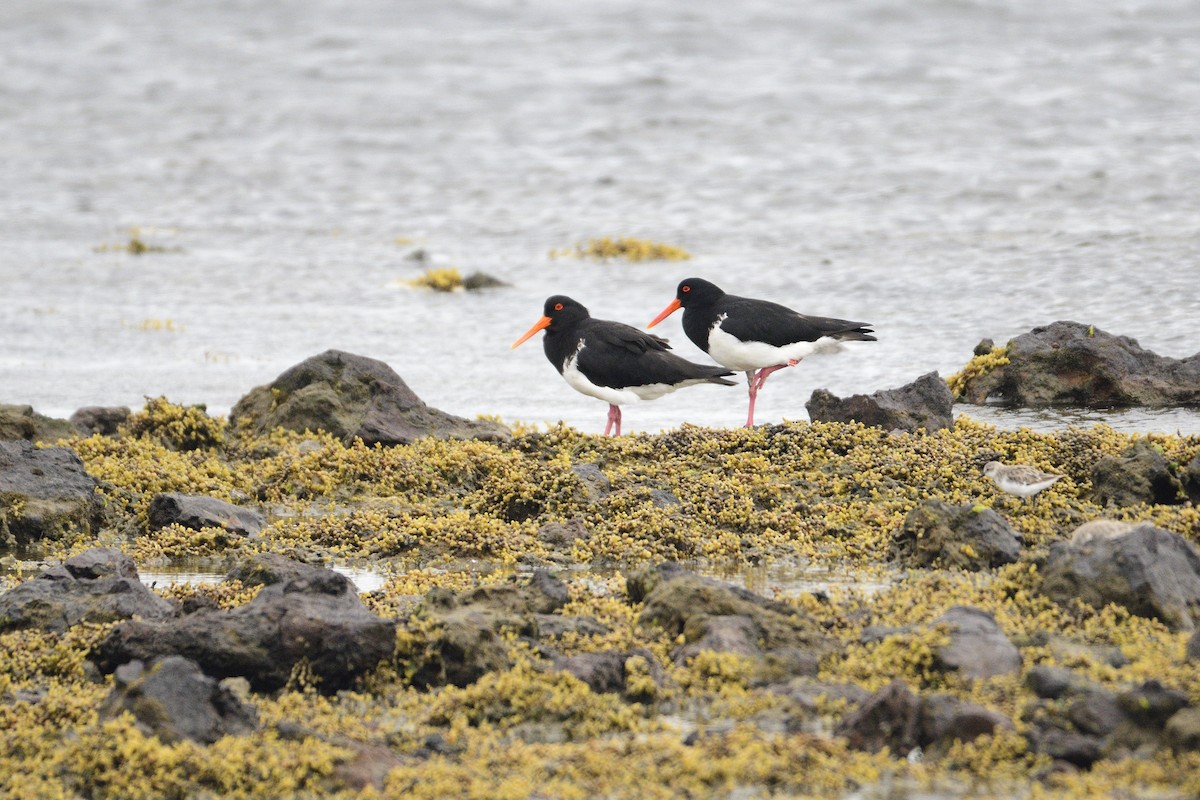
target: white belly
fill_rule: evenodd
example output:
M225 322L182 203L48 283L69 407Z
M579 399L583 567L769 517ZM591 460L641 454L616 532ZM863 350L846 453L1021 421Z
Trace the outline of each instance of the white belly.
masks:
M709 346L708 353L718 363L733 370L748 371L781 364L787 364L792 360L799 361L816 352L837 349L838 341L830 337L824 337L814 342L799 342L780 347L761 342L745 342L722 330L719 320L709 332L708 340Z
M683 387L703 382L702 380L689 380L676 384L659 383L626 387L621 389L601 386L594 384L577 368L577 353L565 362L562 374L567 383L578 392L618 406L623 404L646 400L653 400Z

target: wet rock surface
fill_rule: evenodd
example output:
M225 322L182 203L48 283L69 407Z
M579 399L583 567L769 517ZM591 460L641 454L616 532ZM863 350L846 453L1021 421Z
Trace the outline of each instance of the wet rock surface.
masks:
M213 497L175 493L160 493L153 497L148 509L149 530L157 530L173 524L194 530L206 528L219 528L228 532L246 536L258 534L265 525L265 519L258 511L229 503Z
M101 706L100 718L111 719L125 712L132 714L143 732L154 735L166 742L188 740L210 744L225 736L250 733L257 728L257 714L254 707L244 702L226 686L205 674L195 662L179 656L170 656L154 662L148 669L140 660L124 664L115 671L114 687Z
M989 508L976 505L955 505L932 498L921 502L908 514L894 538L891 550L893 557L910 567L949 567L977 571L1017 562L1021 552L1022 538L999 514Z
M113 549L96 548L77 555L0 595L0 630L28 628L61 633L82 622L97 623L128 619L135 616L148 621L174 617L178 612L174 604L158 596L140 582L134 561L128 556Z
M0 548L27 544L44 539L60 539L73 532L92 533L101 523L102 507L95 480L85 472L83 463L73 451L61 447L37 448L28 441L0 441Z
M955 606L934 620L931 625L944 625L948 630L951 638L949 643L939 649L935 655L936 666L945 671L953 671L966 678L981 679L1017 672L1021 667L1022 661L1020 653L1004 634L990 613L968 606Z
M263 432L279 427L294 431L323 430L348 442L358 437L366 444L405 444L421 437L476 439L503 441L512 437L506 427L493 422L470 421L427 406L388 365L381 361L336 350L328 350L288 369L270 384L258 387L238 401L231 413L230 424L249 424L254 431Z
M953 396L945 381L935 371L922 376L912 383L896 389L881 390L869 395L855 395L841 399L823 389L816 390L805 405L813 422L857 422L891 431L896 430L912 432L922 429L931 432L951 427L953 423Z
M1120 535L1087 539L1082 544L1060 543L1053 545L1046 563L1041 569L1041 591L1060 604L1070 604L1077 598L1097 609L1111 602L1122 606L1134 614L1162 620L1174 630L1194 630L1200 608L1200 552L1183 537L1144 523Z
M995 398L1017 406L1038 407L1064 405L1091 407L1200 405L1200 353L1185 359L1163 357L1144 349L1132 338L1113 335L1091 326L1069 321L1059 321L1047 326L1036 328L1011 340L1007 348L1008 363L977 377L968 378L960 394L968 402L982 405Z
M119 624L90 656L106 673L131 660L147 661L178 654L197 662L205 672L218 678L244 676L256 690L269 691L284 686L301 663L322 691L335 691L352 685L354 680L392 655L395 644L395 623L369 612L359 599L351 582L339 573L323 570L264 587L252 601L229 610L201 610L169 623L135 620Z
M1187 496L1183 484L1173 471L1165 456L1149 442L1143 441L1131 446L1121 457L1107 456L1098 461L1092 471L1092 497L1101 506L1128 506L1141 503L1152 504L1176 504L1186 502Z
M78 409L69 419L71 426L82 435L89 436L97 434L107 436L111 436L117 434L121 427L127 423L132 413L130 408L125 406L115 407L91 406Z

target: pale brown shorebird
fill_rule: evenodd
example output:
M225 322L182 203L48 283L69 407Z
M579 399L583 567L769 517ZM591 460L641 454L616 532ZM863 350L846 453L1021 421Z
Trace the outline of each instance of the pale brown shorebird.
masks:
M1064 476L1060 474L1047 473L1027 465L1006 465L996 461L990 461L983 467L983 474L988 477L1004 492L1015 495L1023 499L1030 498L1052 485Z

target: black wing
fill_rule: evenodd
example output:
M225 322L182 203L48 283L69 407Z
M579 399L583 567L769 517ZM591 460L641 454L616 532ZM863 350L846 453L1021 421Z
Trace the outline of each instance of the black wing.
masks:
M578 356L577 368L594 384L611 388L622 388L660 383L674 385L689 380L705 380L721 383L730 383L721 379L732 373L723 367L693 363L670 352L667 340L620 323L598 320L593 320L578 331L584 345Z
M721 313L729 315L720 323L722 330L743 341L761 341L779 348L800 341L812 342L824 337L846 340L875 341L869 323L830 318L803 315L784 306L767 301L728 296L722 298Z

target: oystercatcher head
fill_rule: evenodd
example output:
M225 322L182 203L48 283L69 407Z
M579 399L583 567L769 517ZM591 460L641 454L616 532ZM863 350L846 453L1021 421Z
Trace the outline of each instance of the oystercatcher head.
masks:
M555 295L546 300L541 318L511 346L515 348L544 329L543 346L546 356L573 389L609 403L609 414L604 434L620 435L621 417L620 405L629 402L654 399L683 387L703 383L734 385L724 377L733 374L720 367L693 363L671 353L666 340L621 323L593 318L582 304L564 295Z
M772 302L729 295L711 282L698 278L688 278L679 283L675 298L647 327L653 327L680 308L684 308L683 327L688 338L720 364L746 373L749 386L749 407L746 427L752 427L756 397L769 375L778 370L795 365L811 353L835 348L840 341L875 341L869 324L833 318L807 316Z

